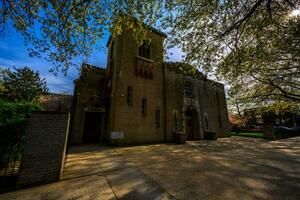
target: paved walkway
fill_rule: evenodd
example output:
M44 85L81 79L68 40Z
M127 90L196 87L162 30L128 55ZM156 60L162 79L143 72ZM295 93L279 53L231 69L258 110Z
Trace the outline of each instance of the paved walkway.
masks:
M163 199L270 199L300 199L300 137L274 141L269 141L240 137L221 138L216 141L192 141L183 145L167 144L150 145L118 148L95 146L80 146L72 147L67 158L62 181L60 182L0 195L0 199L115 199L140 199L144 200Z

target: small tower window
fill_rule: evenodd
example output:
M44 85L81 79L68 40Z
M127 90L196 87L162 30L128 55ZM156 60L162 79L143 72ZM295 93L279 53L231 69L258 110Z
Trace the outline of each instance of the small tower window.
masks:
M156 110L155 117L156 128L159 128L160 126L160 110Z
M208 114L206 113L204 113L205 126L205 130L208 131L209 127L208 120Z
M191 98L193 95L193 87L192 82L187 81L185 84L184 91L184 95L187 97Z
M144 98L142 100L142 115L145 116L146 116L147 112L147 100L148 99Z
M177 111L174 110L173 113L173 128L174 132L177 132L178 130L178 115Z
M150 59L150 44L148 42L144 41L143 43L139 48L139 56Z
M132 86L128 86L127 91L127 105L132 105Z

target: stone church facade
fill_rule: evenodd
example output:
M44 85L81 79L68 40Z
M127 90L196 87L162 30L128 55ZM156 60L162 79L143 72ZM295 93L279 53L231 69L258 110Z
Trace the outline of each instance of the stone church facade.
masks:
M218 137L223 137L229 135L229 127L227 109L224 88L223 84L208 79L199 72L193 73L189 70L181 70L192 67L186 64L178 63L163 63L163 43L166 35L153 28L149 35L151 42L145 42L142 46L138 47L130 31L115 38L111 38L107 44L108 52L107 65L106 69L98 68L83 63L81 75L75 82L70 140L72 144L108 142L113 145L126 145L152 143L167 142L173 141L174 132L185 134L188 140L196 140L203 139L206 132L216 132Z

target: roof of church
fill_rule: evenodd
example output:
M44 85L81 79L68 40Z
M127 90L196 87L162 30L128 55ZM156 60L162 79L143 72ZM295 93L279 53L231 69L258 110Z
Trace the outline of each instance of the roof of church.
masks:
M206 75L205 75L201 72L195 67L194 66L187 63L179 62L165 62L163 63L167 70L174 72L178 74L182 74L188 77L194 78L197 79L201 79L212 84L222 86L222 88L224 84L214 80L208 79Z
M103 68L89 64L85 63L83 63L82 66L82 70L86 70L88 71L93 70L91 71L102 73L106 72L106 70L107 69Z
M143 22L143 26L147 27L148 28L152 31L166 38L168 36L166 34L159 30L148 25L144 23ZM107 46L108 46L112 38L111 34L109 38L109 39L106 45Z
M176 73L184 74L184 75L196 78L206 78L206 76L202 73L195 67L187 63L179 62L164 62L164 66L170 71L172 71Z

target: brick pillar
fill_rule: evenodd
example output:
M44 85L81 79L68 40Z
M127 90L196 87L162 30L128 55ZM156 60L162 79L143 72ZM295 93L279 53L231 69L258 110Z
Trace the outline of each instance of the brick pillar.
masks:
M275 133L274 130L274 115L275 114L267 112L269 113L263 113L262 118L263 116L263 130L264 138L267 139L276 139Z
M38 112L32 113L26 128L26 134L24 151L20 168L20 173L17 182L17 188L23 188L59 181L63 168L65 157L69 123L69 113L63 112Z

